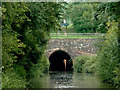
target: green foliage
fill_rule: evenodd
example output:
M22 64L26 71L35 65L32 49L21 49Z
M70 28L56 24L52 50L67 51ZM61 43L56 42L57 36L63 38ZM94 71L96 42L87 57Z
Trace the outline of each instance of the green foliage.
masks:
M24 79L20 76L18 75L20 74L18 74L13 71L8 71L10 72L2 73L2 88L26 88L26 84L27 84L25 79Z
M16 23L15 25L20 26L23 22L24 19L26 19L25 14L23 14L25 9L24 10L24 5L23 7L21 6L20 8L20 3L3 3L2 7L3 9L2 24L2 30L3 28L2 35L2 51L3 49L2 56L2 64L4 68L3 67L4 72L5 70L9 70L8 71L12 69L13 63L17 62L17 60L18 56L16 55L21 55L25 52L21 51L23 50L21 49L25 47L23 43L18 39L19 34L13 30L12 25L13 22L17 22ZM22 13L23 15L25 17L22 17ZM19 29L18 27L17 31ZM21 17L18 16L20 15ZM18 8L20 9L17 9Z
M32 3L26 2L28 3L22 2L11 2L13 3L7 2L3 2L2 5L2 30L3 28L2 36L3 34L2 40L3 38L2 43L3 44L2 49L3 50L2 55L3 76L7 76L2 80L6 80L6 78L8 78L8 81L7 82L3 81L3 87L8 88L13 87L20 88L18 87L24 87L24 83L26 81L21 80L24 79L29 78L30 75L28 74L36 74L34 73L30 73L31 70L36 70L31 72L38 72L36 68L37 67L41 68L39 70L43 75L43 72L47 72L48 71L49 63L47 59L43 57L46 47L46 45L50 37L50 35L49 35L51 30L57 30L59 27L59 23L61 8L61 3L49 2L40 3L42 2L35 3L37 2ZM11 73L11 76L6 73L9 72ZM22 83L21 86L19 86L20 83L24 82ZM20 79L17 78L20 77ZM35 69L32 68L34 67ZM14 74L15 71L15 76Z
M49 3L29 3L26 5L30 8L29 9L26 13L27 17L31 20L30 21L26 21L22 27L24 29L20 29L24 32L21 33L20 31L21 36L22 35L21 39L26 45L25 50L24 48L25 55L23 57L23 61L24 59L26 63L19 62L24 66L27 71L29 71L33 64L37 64L38 61L42 59L42 56L46 48L46 45L50 37L50 33L51 29L54 30L58 29L59 27L59 26L58 22L60 17L59 16L60 11L59 8L60 5L56 3L51 3L51 2Z
M15 65L13 65L15 73L19 74L19 76L21 76L24 80L26 77L26 71L23 66Z
M49 63L48 61L43 55L45 51L46 47L46 45L50 37L50 31L59 29L59 22L61 14L61 3L47 2L43 3L39 3L33 2L35 3L16 2L12 3L8 2L3 2L2 5L2 64L3 70L2 74L3 78L2 87L5 88L25 88L26 82L26 77L28 78L29 74L35 76L35 75L39 76L43 76L43 72L47 72L49 67ZM119 56L118 54L120 50L119 48L120 38L120 32L118 27L119 27L118 23L120 22L119 10L119 6L120 2L118 3L73 3L72 6L74 8L68 7L69 11L66 13L69 13L74 26L77 30L79 32L107 32L104 41L102 41L99 45L99 49L97 58L96 60L94 56L84 56L76 58L74 63L74 67L75 71L80 72L85 72L94 73L96 68L96 64L98 66L97 70L100 77L103 82L112 83L114 87L119 87L120 83L120 78L119 80L120 73L119 62L120 64Z
M113 83L114 83L117 89L120 85L120 67L119 69L120 65L119 64L119 67L115 67L114 71L113 72L115 77L113 77L113 81L114 79ZM117 84L117 85L116 86L116 84Z
M73 63L74 66L73 67L75 71L79 72L83 72L83 66L85 62L85 61L87 58L88 57L80 56L82 57L78 57L74 59L74 65Z
M119 5L120 7L120 2L111 2L107 3L99 3L96 10L94 14L96 21L100 22L99 23L98 26L98 30L105 32L106 32L106 35L102 41L103 42L98 43L99 45L98 44L99 49L97 58L98 60L98 74L100 77L102 81L107 83L112 84L112 86L117 88L118 87L120 86L120 81L119 76L120 78L120 72L119 74L120 70L119 65L120 61L119 57L120 49L120 43L119 39L120 41L120 36L119 25L120 19L119 12L120 8ZM103 15L104 14L106 15Z
M118 22L112 21L113 22L109 22L107 23L108 27L107 25L108 32L106 34L105 40L100 44L99 45L99 49L97 58L98 60L99 65L98 66L98 74L103 82L104 82L112 84L117 87L119 82L118 79L119 81L118 77L119 73L118 72L120 71L117 71L119 67L119 56L118 58L119 53L118 52L119 48L118 39L119 31L118 26Z
M83 56L80 56L74 59L74 66L73 67L75 71L79 72L83 73L81 72L90 73L94 73L96 69L96 64L97 66L96 61L96 56L85 55L81 55Z
M37 60L40 59L43 53L46 48L46 44L49 39L50 30L52 29L56 30L55 29L59 28L58 22L60 17L60 4L52 2L46 3L12 3L6 2L8 3L3 3L3 21L2 19L3 25L2 24L3 30L3 65L5 69L12 67L12 64L15 63L17 64L27 66L24 68L29 69L30 66L31 68L32 63L35 64L36 64ZM6 59L7 58L9 59ZM7 64L9 65L6 65Z
M96 56L87 56L88 58L83 66L84 70L84 72L89 73L95 73L97 65L96 60Z
M120 2L100 2L88 3L90 2L84 3L78 2L76 2L68 4L66 8L67 8L66 13L68 13L64 15L68 15L66 17L73 22L74 29L77 30L78 33L82 33L80 32L85 33L83 32L87 33L90 32L90 33L92 32L97 33L95 32L106 33L107 31L107 29L105 28L107 24L105 24L109 21L112 21L113 19L116 20L120 21L120 20L118 20L119 16L119 11L120 7L119 9Z
M93 20L95 23L96 25L97 23L96 27L97 25L96 30L97 32L106 33L107 31L107 29L105 27L108 25L105 23L112 21L114 18L114 20L118 20L119 22L118 18L119 20L119 13L118 15L119 11L120 7L119 9L120 2L103 2L101 3L96 3L96 8L95 8L93 13L94 19Z
M31 73L31 77L42 77L43 75L43 73L47 73L49 70L49 62L47 58L46 57L42 57L41 60L38 61L38 63L33 65L30 72Z
M92 20L93 16L92 15L94 3L83 3L77 2L79 3L73 3L69 5L68 9L68 13L70 18L73 23L74 28L76 29L78 33L82 33L95 32L94 23L93 25Z
M2 59L2 64L4 68L3 67L3 71L5 68L7 70L12 69L13 63L16 62L17 62L17 58L18 58L15 54L21 55L20 54L22 55L23 53L21 47L25 46L24 45L23 43L19 42L19 38L18 40L16 36L13 35L15 34L11 35L10 33L6 32L3 31L3 39L2 37L3 41L3 45L2 47L3 51L2 54L3 54Z

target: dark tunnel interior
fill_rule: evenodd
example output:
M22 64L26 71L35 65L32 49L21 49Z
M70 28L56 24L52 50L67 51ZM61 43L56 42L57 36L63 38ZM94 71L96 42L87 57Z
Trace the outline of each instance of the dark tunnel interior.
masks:
M50 55L49 59L50 63L50 71L65 71L65 67L64 60L65 58L67 60L66 65L66 71L71 71L74 69L72 67L73 65L71 57L67 54L69 53L65 53L67 52L60 50L58 50L54 52Z

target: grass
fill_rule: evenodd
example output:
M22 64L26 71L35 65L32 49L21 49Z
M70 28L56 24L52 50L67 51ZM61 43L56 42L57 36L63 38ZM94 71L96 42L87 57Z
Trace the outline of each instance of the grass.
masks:
M64 33L60 33L62 34L51 34L51 39L96 39L100 37L97 35L91 35L85 34L87 35L77 34L72 34L64 35Z
M95 39L99 38L99 35L97 34L93 34L87 33L83 34L81 33L77 33L72 24L70 24L67 28L67 30L65 26L61 27L61 30L56 32L55 31L51 31L52 35L51 33L51 39ZM66 34L67 33L67 35L63 35Z
M97 39L99 37L51 37L51 39Z

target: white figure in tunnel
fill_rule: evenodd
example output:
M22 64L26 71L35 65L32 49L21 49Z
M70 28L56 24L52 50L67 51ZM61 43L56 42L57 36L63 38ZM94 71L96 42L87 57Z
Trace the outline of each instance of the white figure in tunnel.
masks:
M66 72L66 64L67 60L65 59L64 58L65 70Z

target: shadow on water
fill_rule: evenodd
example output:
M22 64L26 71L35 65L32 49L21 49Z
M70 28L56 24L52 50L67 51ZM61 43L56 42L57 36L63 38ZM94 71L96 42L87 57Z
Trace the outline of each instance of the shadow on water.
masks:
M74 71L69 71L65 73L66 72L60 71L52 71L50 72L48 73L50 74L46 74L42 77L37 77L33 79L32 79L30 83L31 83L31 88L104 88L102 87L107 88L107 87L105 84L101 83L97 76L93 74L78 73L72 72Z

